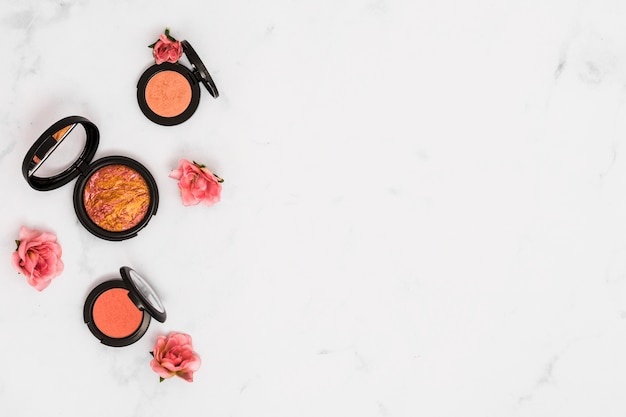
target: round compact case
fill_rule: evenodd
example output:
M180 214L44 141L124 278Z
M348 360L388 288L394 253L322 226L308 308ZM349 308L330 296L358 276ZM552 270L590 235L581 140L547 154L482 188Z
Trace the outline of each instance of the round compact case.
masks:
M137 88L137 97L140 109L149 120L161 125L170 126L179 124L189 119L197 109L200 99L200 84L201 82L215 99L219 96L218 90L205 66L190 44L183 40L181 44L184 52L192 66L191 70L179 63L166 62L153 65L146 70L140 78Z
M125 266L120 268L121 279L115 279L103 282L97 286L89 293L84 306L83 315L84 321L93 335L106 345L116 347L126 346L136 342L146 333L152 317L161 322L166 321L166 312L161 301L147 281L131 268Z
M70 116L55 123L41 135L27 153L23 162L22 169L23 176L31 187L40 191L49 191L60 187L78 177L74 190L74 208L80 222L89 232L101 238L112 241L120 241L136 236L139 230L145 227L158 208L158 189L154 178L144 166L135 160L122 156L110 156L92 161L99 143L99 132L95 124L81 116ZM65 139L69 148L78 148L78 155L75 160L72 156L69 161L46 176L34 175L48 161L59 158L52 155ZM79 147L82 139L84 147ZM75 130L78 125L83 128Z

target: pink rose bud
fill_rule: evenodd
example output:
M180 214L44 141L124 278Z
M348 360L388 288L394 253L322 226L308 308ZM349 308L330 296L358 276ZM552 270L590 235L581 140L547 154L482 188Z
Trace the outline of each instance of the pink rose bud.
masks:
M61 274L64 268L64 264L61 260L62 251L61 246L57 243L57 239L55 234L48 232L42 232L22 226L19 233L18 247L12 255L12 263L16 270L25 276L29 284L39 291L41 291L47 287L54 278Z
M158 41L154 44L153 49L153 53L155 60L156 64L160 64L164 62L176 63L179 60L183 53L181 42L177 41L173 41L168 38L165 34L161 34Z
M179 180L178 184L181 194L183 206L198 205L201 202L208 206L212 205L220 201L221 187L223 180L214 174L205 167L188 161L182 158L177 169L172 171L169 176L174 179Z
M153 358L150 364L151 368L160 376L161 380L177 376L189 382L193 382L193 373L199 369L201 364L200 357L193 351L192 340L188 334L173 332L166 336L158 336L153 352L152 351Z

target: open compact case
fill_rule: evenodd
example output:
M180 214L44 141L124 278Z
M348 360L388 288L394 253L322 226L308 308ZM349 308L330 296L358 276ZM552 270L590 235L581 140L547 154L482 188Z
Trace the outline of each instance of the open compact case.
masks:
M146 333L152 317L161 322L166 321L166 312L160 299L147 281L131 268L125 266L120 268L121 279L115 279L104 282L98 285L89 293L84 306L83 315L84 321L93 335L106 345L116 347L126 346L136 342Z
M156 214L159 199L157 185L153 177L145 167L135 160L124 156L109 156L93 161L99 142L99 132L95 124L81 116L70 116L55 123L41 135L27 153L22 164L23 176L31 187L40 191L49 191L60 187L77 178L74 190L74 209L81 224L94 235L110 241L119 241L134 237L142 229L147 225L152 216ZM59 146L65 141L64 147Z
M137 88L137 97L140 109L149 120L161 125L170 126L179 124L189 119L197 109L200 99L200 83L204 85L210 94L216 99L219 95L218 90L205 66L189 42L182 40L181 44L184 52L191 65L191 70L182 64L166 62L153 65L146 70L140 78Z

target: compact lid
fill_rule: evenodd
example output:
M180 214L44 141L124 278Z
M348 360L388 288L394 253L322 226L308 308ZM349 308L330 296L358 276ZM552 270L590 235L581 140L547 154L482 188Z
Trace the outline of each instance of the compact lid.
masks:
M129 290L129 296L131 299L139 309L146 311L159 322L164 322L166 319L166 312L162 303L155 291L147 282L144 278L139 275L136 271L131 268L125 266L120 268L120 273L123 280L127 285Z
M212 96L216 99L219 95L219 92L208 71L198 55L189 43L188 41L184 40L181 43L183 47L183 50L194 69L193 73L203 84Z
M89 162L93 159L99 143L99 132L95 124L80 116L70 116L56 122L40 136L26 154L22 166L23 176L31 187L37 190L46 191L58 188L66 184L87 170ZM77 125L81 125L84 130L84 146L77 158L64 165L60 172L47 176L36 176L35 174L52 154L66 138L70 137L72 141L79 141L82 135L69 135Z

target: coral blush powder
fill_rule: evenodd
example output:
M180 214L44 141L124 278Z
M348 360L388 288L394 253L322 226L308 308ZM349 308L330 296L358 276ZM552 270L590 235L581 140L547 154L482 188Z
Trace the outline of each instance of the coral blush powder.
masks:
M145 89L145 99L148 106L154 113L162 117L174 117L183 113L190 106L192 95L192 91L190 83L184 76L177 72L168 70L160 72L154 75L148 82Z
M129 290L122 288L114 288L106 291L101 294L94 303L92 312L93 316L93 322L100 331L107 336L113 338L122 338L127 337L134 333L139 327L143 318L143 312L137 308L128 296Z

